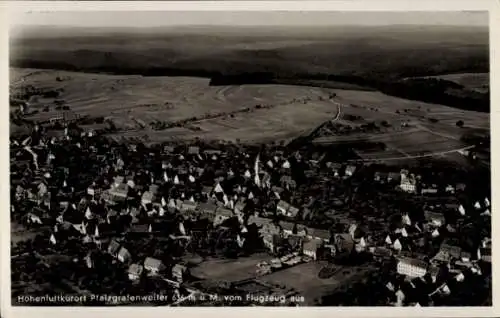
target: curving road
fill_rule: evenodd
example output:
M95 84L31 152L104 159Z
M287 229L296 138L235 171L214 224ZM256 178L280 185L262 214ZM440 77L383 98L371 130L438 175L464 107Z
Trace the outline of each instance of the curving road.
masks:
M341 116L341 111L342 107L347 107L346 105L333 101L331 101L333 104L337 106L337 113L336 117L331 120L330 122L333 122L339 120Z
M339 120L341 117L341 107L346 105L333 101L330 99L329 101L333 103L333 104L337 106L337 113L335 117L322 123L322 124L314 128L306 130L301 132L300 135L292 138L285 143L288 145L290 145L300 140L303 140L300 142L304 142L303 139L308 140L312 143L312 136L323 127L329 123Z

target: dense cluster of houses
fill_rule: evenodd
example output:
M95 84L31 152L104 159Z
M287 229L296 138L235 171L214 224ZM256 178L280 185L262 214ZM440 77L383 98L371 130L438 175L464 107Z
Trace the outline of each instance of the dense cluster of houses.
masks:
M225 231L234 245L242 249L255 237L250 235L251 227L256 228L263 246L277 258L269 264L259 264L257 271L261 275L286 266L293 266L302 262L334 258L339 255L372 254L376 261L393 260L393 270L407 278L412 285L415 279L440 284L434 292L447 293L447 284L438 280L443 264L458 282L471 273L482 275L478 262L491 262L491 238L480 236L474 249L466 250L445 239L458 235L459 227L472 217L485 218L490 217L490 204L487 193L482 200L466 206L458 201L444 204L429 204L422 219L414 220L402 210L399 225L388 232L383 241L377 241L356 222L347 223L345 233L308 226L300 222L311 209L307 199L299 196L310 174L324 173L328 178L343 180L355 177L360 165L323 162L324 157L310 158L297 151L290 153L285 147L240 149L209 148L202 144L150 147L112 143L93 132L67 129L58 137L50 136L40 127L35 127L32 134L21 139L11 138L12 215L20 215L29 226L50 226L52 232L46 240L55 246L68 239L77 239L86 244L92 244L126 266L129 279L137 282L143 275L159 276L177 287L184 282L189 272L185 263L165 264L163 260L150 256L140 259L132 254L123 239L125 233L143 233L164 238L186 247L207 236L210 231ZM464 182L453 185L433 185L407 170L374 173L372 182L395 185L393 189L415 195L446 193L452 195L466 190ZM397 294L399 306L404 303L404 291L394 282L388 282L386 286ZM430 256L416 251L441 240L438 252ZM83 261L92 269L94 261L90 253Z

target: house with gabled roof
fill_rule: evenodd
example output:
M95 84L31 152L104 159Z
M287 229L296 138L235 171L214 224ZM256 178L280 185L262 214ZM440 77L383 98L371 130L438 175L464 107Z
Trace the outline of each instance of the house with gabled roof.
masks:
M156 275L165 270L166 267L165 266L162 261L159 260L155 258L149 257L147 257L144 261L144 269L151 273L152 275Z
M128 196L129 188L128 184L122 183L117 186L112 188L107 191L109 195L109 199L110 203L115 203L127 201L126 200Z
M376 261L379 261L387 259L391 257L392 255L392 251L389 249L385 247L376 246L374 247L370 247L368 250L373 256Z
M265 232L263 233L262 234L262 239L264 244L266 248L268 248L271 253L274 253L282 240L281 236L278 234L274 234L269 232Z
M350 253L354 250L355 244L355 243L352 237L349 233L340 233L342 234L338 234L334 235L334 242L333 242L336 248L337 252L342 253Z
M121 246L115 239L111 240L107 250L109 254L115 257L119 256L118 255L119 250Z
M443 262L449 262L453 259L455 259L459 260L461 257L462 248L453 244L453 243L448 240L445 240L441 245L439 252L434 256L433 260Z
M181 283L183 282L188 271L187 267L181 264L177 264L173 266L172 271L172 276L177 282Z
M187 200L183 200L179 208L180 211L185 212L193 212L197 210L197 203Z
M444 215L443 213L439 213L426 210L424 213L426 221L430 223L435 226L439 227L445 224L446 220Z
M141 203L144 205L151 204L155 201L157 201L157 198L155 194L154 194L150 191L146 191L142 194L141 199Z
M125 179L125 177L123 176L116 176L113 181L113 183L112 187L118 187L119 185L124 183Z
M304 237L297 235L291 234L293 235L288 235L287 240L289 245L293 251L303 252L303 247Z
M481 247L478 249L478 253L477 258L485 262L490 263L491 263L492 257L492 253L491 246L489 247Z
M312 239L318 239L327 242L330 240L330 233L328 230L313 228L308 227L307 230L307 236Z
M284 215L290 218L295 218L299 212L299 208L295 207L296 206L289 205L288 209L285 213Z
M125 247L121 247L118 253L117 258L120 262L124 263L128 263L131 259L131 255L129 251Z
M397 257L397 271L399 274L411 277L423 277L427 272L427 263L418 259L411 258L405 257Z
M272 223L272 220L268 218L265 218L254 215L251 215L248 219L248 224L254 224L258 227L262 227L264 226Z
M315 260L317 259L317 254L318 250L324 243L324 241L320 239L313 238L313 239L304 240L302 248L303 254L308 256Z
M200 152L200 148L197 146L189 146L187 150L187 153L190 155L198 155Z
M216 226L222 224L224 221L234 216L235 216L231 210L224 208L219 207L216 211L213 223L215 227Z
M401 179L401 174L396 172L389 172L387 176L387 181L390 182L399 182Z
M388 174L385 172L380 171L376 171L374 174L374 181L380 182L382 183L386 181L387 179Z
M234 210L237 212L243 212L245 209L246 204L243 201L239 200L235 203L234 208Z
M140 279L144 269L142 265L136 264L135 263L130 265L128 271L127 271L129 279L133 281Z
M39 225L43 224L43 222L41 218L41 215L36 213L30 212L29 212L26 217L28 223L33 224L39 224Z
M356 166L352 165L347 165L345 169L345 175L348 177L352 176L355 172L357 168Z
M277 213L279 214L286 215L289 208L290 208L290 204L282 200L280 200L277 205Z
M143 224L135 223L131 225L128 231L130 233L136 233L141 234L139 233L145 234L150 233L150 224Z
M211 215L215 216L216 209L219 207L213 202L209 201L207 202L203 202L199 204L198 204L197 208L200 213L203 214L207 215Z

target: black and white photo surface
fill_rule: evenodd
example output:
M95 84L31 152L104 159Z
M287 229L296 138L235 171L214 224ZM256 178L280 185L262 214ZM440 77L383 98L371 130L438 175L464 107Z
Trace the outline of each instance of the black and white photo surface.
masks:
M12 306L386 306L405 307L492 306L490 132L490 73L488 12L329 12L58 11L33 13L13 22L10 32L10 234Z

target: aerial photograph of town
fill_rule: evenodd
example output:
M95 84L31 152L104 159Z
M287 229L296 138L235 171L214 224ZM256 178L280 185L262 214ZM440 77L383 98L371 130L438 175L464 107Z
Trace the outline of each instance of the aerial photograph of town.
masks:
M256 11L252 12L140 11L58 11L31 13L24 19L16 19L9 30L11 304L17 306L378 306L407 307L492 306L490 119L490 53L488 12L424 12Z

